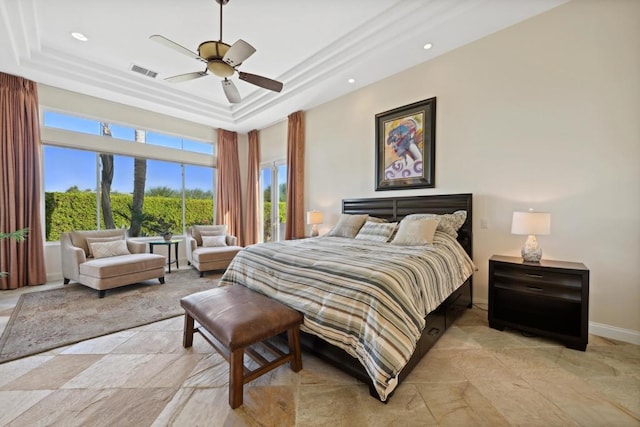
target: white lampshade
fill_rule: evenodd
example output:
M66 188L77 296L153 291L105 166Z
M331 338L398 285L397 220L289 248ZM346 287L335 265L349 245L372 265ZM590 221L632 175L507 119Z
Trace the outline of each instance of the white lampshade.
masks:
M322 224L323 220L323 216L322 212L318 211L308 211L307 214L307 224Z
M517 212L513 212L512 225L511 233L519 235L550 235L550 213L542 212L535 212L531 211L525 212Z
M543 212L535 212L531 210L527 212L513 212L511 234L528 235L527 241L521 251L522 256L524 261L529 262L539 262L542 255L542 251L537 242L535 235L546 235L550 234L550 214Z
M316 237L319 235L318 224L322 224L323 220L323 216L321 212L319 211L308 211L307 214L307 224L312 224L312 231L311 235L312 237Z

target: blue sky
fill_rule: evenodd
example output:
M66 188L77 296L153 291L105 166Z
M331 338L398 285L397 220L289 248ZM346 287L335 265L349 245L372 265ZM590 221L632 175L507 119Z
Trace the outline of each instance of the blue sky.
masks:
M95 153L86 151L50 146L45 146L44 155L45 175L44 179L46 191L64 191L75 185L81 190L89 189L95 190L97 162ZM147 160L147 189L164 186L177 190L181 188L181 171L180 164L153 160ZM45 112L45 126L60 128L93 135L101 135L100 122L52 112ZM147 132L146 137L147 144L188 150L212 155L212 144L186 140L177 137ZM114 159L114 179L112 185L112 192L132 193L133 188L133 178L134 158L116 155ZM186 165L185 172L185 185L187 189L211 190L213 169L205 167ZM112 124L110 126L112 137L131 141L135 140L134 129Z

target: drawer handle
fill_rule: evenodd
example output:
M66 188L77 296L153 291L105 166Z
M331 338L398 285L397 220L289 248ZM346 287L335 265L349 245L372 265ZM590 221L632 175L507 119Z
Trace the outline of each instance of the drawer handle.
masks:
M543 289L539 287L529 286L527 286L528 289L536 291L543 291Z
M440 329L438 328L431 328L428 333L428 335L433 336L438 335L440 333Z
M537 274L525 273L526 276L534 278L543 278L543 275Z

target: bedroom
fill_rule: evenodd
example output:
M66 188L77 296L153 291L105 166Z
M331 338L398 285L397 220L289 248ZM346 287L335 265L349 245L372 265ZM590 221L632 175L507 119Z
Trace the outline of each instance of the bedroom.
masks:
M638 232L640 225L639 175L640 137L636 119L639 115L638 48L638 2L574 1L343 97L306 111L306 208L325 212L324 233L337 218L342 197L380 197L374 189L374 114L434 96L438 98L436 189L403 191L402 195L466 192L474 193L474 259L479 269L474 278L476 302L487 302L487 259L494 254L518 255L522 237L509 234L511 211L531 207L553 213L552 235L540 238L545 258L584 262L591 272L590 331L597 335L639 343L640 315L636 305L640 299L640 273L632 267L640 257ZM261 130L262 162L285 158L286 125L285 121ZM72 95L59 96L62 91L45 87L41 90L41 104L62 108ZM60 268L56 248L46 249L50 274Z

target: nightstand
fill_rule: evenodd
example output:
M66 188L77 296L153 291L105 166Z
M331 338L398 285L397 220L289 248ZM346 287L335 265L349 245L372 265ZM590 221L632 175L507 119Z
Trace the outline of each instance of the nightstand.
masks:
M499 330L509 327L558 340L570 348L585 351L588 340L589 269L581 263L546 260L542 260L538 263L525 262L520 258L494 255L489 260L489 301L488 318L490 327Z

